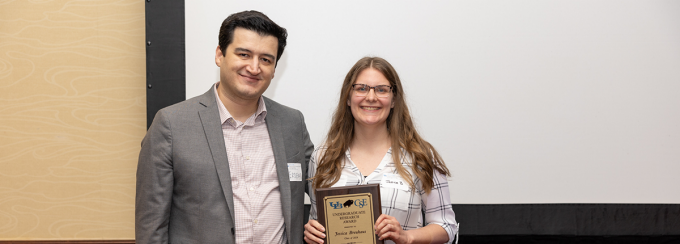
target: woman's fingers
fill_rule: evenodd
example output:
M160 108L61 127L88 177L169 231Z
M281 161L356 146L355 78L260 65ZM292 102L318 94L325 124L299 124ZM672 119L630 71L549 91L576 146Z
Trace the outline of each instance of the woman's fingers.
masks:
M395 226L399 226L399 222L393 217L385 214L381 214L376 222L376 224L374 228L376 229L376 234L380 235L379 236L385 232L390 230L394 228L387 226L389 225Z
M323 244L323 240L318 241L316 240L311 239L306 236L305 235L304 239L306 243L311 244Z
M381 235L379 235L379 240L398 240L398 235L394 232L388 232Z
M305 241L310 242L319 243L323 243L323 238L325 238L325 233L324 235L325 230L322 225L315 220L309 220L307 224L306 223L304 227L305 229L304 233L305 237L304 236Z
M309 220L307 224L308 225L310 226L310 230L311 229L318 231L318 232L324 234L322 233L326 231L325 230L324 228L318 221L314 220ZM307 229L307 226L306 227Z
M400 239L403 231L399 222L394 217L387 215L382 214L376 222L376 233L380 240L392 240L396 242Z

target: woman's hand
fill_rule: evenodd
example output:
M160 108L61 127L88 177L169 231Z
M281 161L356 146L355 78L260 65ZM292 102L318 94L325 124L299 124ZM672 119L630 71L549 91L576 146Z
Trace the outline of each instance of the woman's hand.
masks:
M318 221L314 220L309 220L307 224L304 225L305 230L304 233L304 240L308 243L317 243L322 244L323 242L324 244L323 239L326 235L324 234L325 230L324 228Z
M376 233L380 240L391 240L398 244L411 243L411 239L409 233L403 230L399 222L393 217L385 214L381 214L377 220L375 226Z

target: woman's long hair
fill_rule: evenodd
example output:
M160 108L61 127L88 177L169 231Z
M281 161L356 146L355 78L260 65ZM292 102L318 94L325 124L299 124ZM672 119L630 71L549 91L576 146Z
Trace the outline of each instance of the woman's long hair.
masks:
M412 170L421 181L424 189L428 194L433 187L434 169L450 177L450 173L440 156L431 144L421 138L414 126L405 100L402 86L397 73L390 63L380 57L363 57L349 71L344 80L338 105L334 113L331 127L325 140L323 153L318 160L318 166L315 177L311 178L314 188L323 188L330 187L338 181L341 174L346 151L349 147L354 137L354 118L347 102L352 94L352 86L361 72L366 69L372 68L382 73L387 79L392 87L394 105L386 121L388 130L391 140L392 156L397 170L401 177L415 190L415 185L410 174L400 162L408 154L412 160Z

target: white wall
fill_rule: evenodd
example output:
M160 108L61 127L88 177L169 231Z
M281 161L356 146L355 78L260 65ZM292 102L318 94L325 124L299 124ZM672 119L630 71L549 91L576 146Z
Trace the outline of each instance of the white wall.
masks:
M351 66L364 55L375 55L385 58L393 64L401 76L409 105L421 134L437 148L452 171L451 190L453 203L680 203L680 11L680 1L414 1L186 1L187 98L202 94L218 79L218 70L213 61L220 24L231 13L251 9L260 10L289 31L289 43L276 71L276 77L265 95L303 112L315 145L320 144L329 126L332 110L337 101L342 80Z

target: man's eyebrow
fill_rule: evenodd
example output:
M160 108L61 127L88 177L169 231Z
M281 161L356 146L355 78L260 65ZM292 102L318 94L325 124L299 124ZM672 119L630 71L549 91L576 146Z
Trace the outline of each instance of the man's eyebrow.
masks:
M244 48L240 48L238 47L233 51L238 52L243 52L252 53L252 51L249 51L251 50ZM261 55L266 56L269 58L273 60L277 59L276 58L274 55L266 53L265 53Z
M249 50L244 48L238 48L238 47L233 51L238 52L244 52L253 53Z
M261 55L269 57L271 60L275 60L277 58L273 55L269 54L266 53Z

